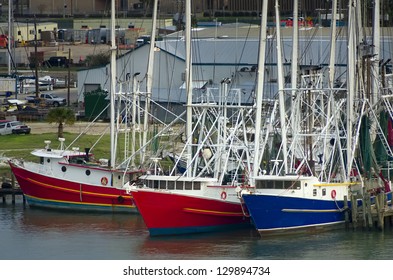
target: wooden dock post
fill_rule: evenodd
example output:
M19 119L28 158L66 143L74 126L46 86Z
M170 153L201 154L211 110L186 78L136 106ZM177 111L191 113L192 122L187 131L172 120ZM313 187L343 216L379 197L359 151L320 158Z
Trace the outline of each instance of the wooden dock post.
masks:
M2 194L2 200L3 204L6 203L6 195L4 194ZM5 176L2 177L2 182L5 182L6 180ZM3 185L0 186L3 187Z
M363 207L365 214L365 219L364 224L365 222L365 227L368 227L370 230L373 226L373 222L371 210L371 199L370 194L366 192L363 196L363 203L364 207Z
M346 229L348 229L350 221L349 218L348 210L349 210L348 204L348 200L347 196L344 196L344 207L345 211L344 209L345 225Z
M356 229L358 225L358 215L357 200L356 196L353 192L350 197L351 203L352 222L354 229Z
M13 174L11 174L11 186L14 191L15 189L15 178ZM12 195L12 204L15 204L15 192L13 192Z
M13 204L15 204L17 195L22 195L23 199L23 203L25 206L26 202L25 197L21 189L17 186L16 187L16 182L15 178L12 173L11 176L8 180L3 175L2 180L2 182L0 182L0 195L2 198L3 205L4 203L5 205L7 198L8 195L11 195L12 203Z

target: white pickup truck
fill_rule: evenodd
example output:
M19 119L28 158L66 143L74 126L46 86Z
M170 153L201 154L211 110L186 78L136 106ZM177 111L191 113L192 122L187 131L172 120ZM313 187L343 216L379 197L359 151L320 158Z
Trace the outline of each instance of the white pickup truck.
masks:
M55 107L64 106L68 103L67 102L65 98L58 97L57 95L49 93L43 93L39 95L39 99L38 99L34 96L27 96L25 99L30 103L36 103L40 102L40 100L44 99L47 105L53 106Z

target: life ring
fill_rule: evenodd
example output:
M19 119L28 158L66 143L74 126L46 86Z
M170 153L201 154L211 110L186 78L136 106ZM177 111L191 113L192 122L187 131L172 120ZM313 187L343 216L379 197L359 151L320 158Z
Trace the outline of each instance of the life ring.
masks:
M106 177L102 177L101 180L101 184L105 186L108 184L108 178Z
M331 192L331 196L334 200L336 197L336 192L337 191L333 190Z
M227 194L224 190L221 194L221 199L225 200L227 198Z

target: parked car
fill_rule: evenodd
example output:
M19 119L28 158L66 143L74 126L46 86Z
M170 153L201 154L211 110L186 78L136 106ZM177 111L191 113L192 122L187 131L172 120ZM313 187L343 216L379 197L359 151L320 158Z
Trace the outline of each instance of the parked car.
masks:
M25 124L19 121L11 121L1 120L0 123L0 135L15 134L30 134L31 130L31 128Z
M30 134L31 130L31 128L27 125L19 121L12 121L10 122L12 129L12 133L15 134Z
M50 57L48 60L44 61L44 65L48 67L68 67L69 61L67 58L68 57L60 56L53 56L55 57Z
M40 99L44 99L47 105L53 106L56 107L63 106L67 104L67 102L65 98L59 97L57 95L49 93L41 93L39 97ZM37 101L39 102L35 96L27 96L25 99L30 103L34 103Z
M0 135L3 135L12 134L12 129L9 121L0 120Z

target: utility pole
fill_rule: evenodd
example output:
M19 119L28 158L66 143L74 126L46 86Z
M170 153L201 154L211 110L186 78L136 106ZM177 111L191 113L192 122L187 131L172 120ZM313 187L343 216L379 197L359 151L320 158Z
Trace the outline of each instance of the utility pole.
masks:
M37 49L37 31L36 18L34 14L34 52L35 50L34 57L35 77L35 83L36 95L36 99L38 99L39 95L39 89L38 72L38 66Z
M9 0L8 5L8 36L7 40L8 56L8 75L11 75L11 60L12 62L11 50L12 44L14 43L13 36L12 14L12 8L13 2L10 0Z
M67 88L67 102L69 108L70 106L70 70L71 54L71 49L69 49L68 56L68 64L67 62L68 71Z

